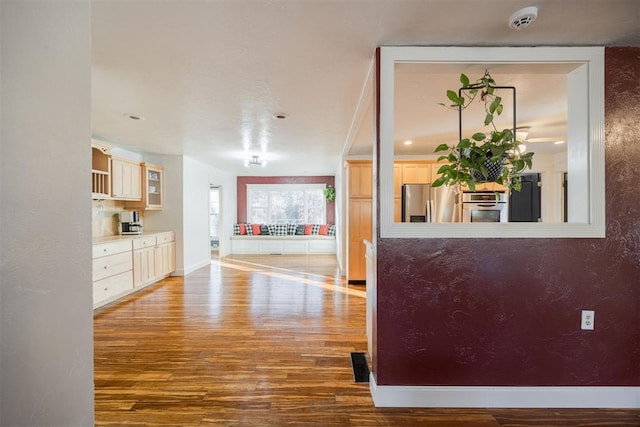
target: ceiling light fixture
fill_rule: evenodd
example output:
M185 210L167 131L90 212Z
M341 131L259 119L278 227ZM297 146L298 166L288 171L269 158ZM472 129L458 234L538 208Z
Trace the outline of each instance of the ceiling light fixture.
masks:
M258 156L254 155L251 159L247 159L244 163L245 167L254 166L258 166L265 167L266 165L266 161L262 160L260 160Z
M559 141L555 141L554 144L557 145L563 144L566 142L563 140L557 140Z
M275 119L278 120L283 120L289 117L287 113L279 112L281 113L275 113L271 116Z
M523 29L527 27L533 23L537 19L538 9L534 6L526 7L515 12L509 19L509 27L515 30Z
M524 142L528 141L527 140L528 135L531 128L529 127L524 126L522 127L517 127L516 130L516 140Z
M414 142L410 140L406 140L405 142L404 140L404 145L412 145L413 143Z
M528 135L531 128L526 126L522 126L524 127L517 127L516 130L516 141L520 141L522 143L517 146L517 151L519 154L523 154L527 151L527 147L526 144Z

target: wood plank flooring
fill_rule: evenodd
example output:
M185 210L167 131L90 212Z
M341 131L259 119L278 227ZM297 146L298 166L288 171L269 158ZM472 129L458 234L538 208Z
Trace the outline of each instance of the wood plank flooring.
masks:
M212 264L185 277L173 277L96 312L94 317L95 357L95 425L100 426L434 426L442 427L477 426L640 426L640 410L589 410L421 409L374 408L367 383L354 383L349 357L351 352L366 352L364 285L345 285L338 272L334 256L246 256L212 259Z

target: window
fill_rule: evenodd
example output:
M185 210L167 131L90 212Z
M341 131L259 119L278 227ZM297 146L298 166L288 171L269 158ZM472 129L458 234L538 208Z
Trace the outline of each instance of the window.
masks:
M380 211L380 235L384 238L420 238L431 237L457 238L494 237L509 238L537 237L544 238L589 237L605 237L604 173L604 49L600 47L473 48L451 47L441 48L419 47L381 47L380 51L379 130L380 148L377 157L379 165ZM566 206L567 222L533 223L402 223L394 221L394 127L399 125L404 116L395 117L395 92L398 87L396 80L396 71L423 65L434 66L457 66L465 64L490 68L497 64L509 66L518 73L538 73L542 67L565 68L567 107L567 176L570 181L564 198L560 196L561 188L556 191L557 199ZM432 103L440 102L440 97Z
M326 203L323 191L327 187L323 184L252 184L247 186L247 219L249 223L264 224L326 224Z

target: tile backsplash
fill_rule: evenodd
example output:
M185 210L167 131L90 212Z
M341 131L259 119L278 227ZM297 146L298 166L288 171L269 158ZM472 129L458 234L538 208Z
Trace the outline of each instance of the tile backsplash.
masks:
M119 213L128 209L124 209L124 202L111 200L92 200L92 237L102 237L116 235L119 233L118 228ZM140 222L143 223L143 211L140 211Z

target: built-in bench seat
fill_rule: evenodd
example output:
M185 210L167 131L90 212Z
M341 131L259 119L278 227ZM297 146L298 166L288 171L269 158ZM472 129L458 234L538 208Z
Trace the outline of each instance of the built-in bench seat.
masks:
M313 235L293 235L281 236L259 235L255 236L241 235L233 235L231 238L231 253L240 254L329 254L336 254L336 241L335 236Z
M336 254L336 242L334 226L307 225L305 234L305 225L281 225L277 226L259 225L236 225L231 240L231 254ZM253 228L253 232L249 231L250 235L245 233Z

